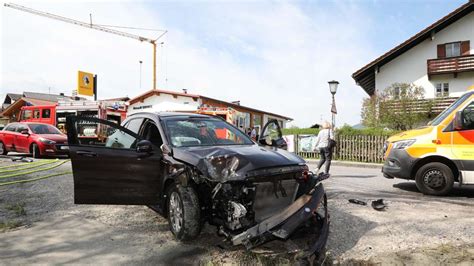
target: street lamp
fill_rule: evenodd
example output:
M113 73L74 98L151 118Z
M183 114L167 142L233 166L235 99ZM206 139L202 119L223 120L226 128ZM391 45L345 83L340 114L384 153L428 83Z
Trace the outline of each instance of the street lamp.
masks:
M332 118L332 127L335 128L335 116L337 113L337 111L335 101L335 95L337 91L337 88L340 82L333 80L328 82L330 91L332 95L332 104L331 108Z
M337 81L333 80L328 82L331 94L334 95L336 94L338 85L340 83Z

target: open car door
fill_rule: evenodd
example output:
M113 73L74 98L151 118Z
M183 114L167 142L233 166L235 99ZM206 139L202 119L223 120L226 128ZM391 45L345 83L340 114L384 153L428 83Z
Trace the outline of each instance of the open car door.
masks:
M158 186L161 172L161 152L152 146L148 140L143 140L135 133L113 122L89 117L68 116L66 124L68 143L74 178L74 200L76 204L124 204L149 205L158 203Z
M278 121L273 119L268 121L263 128L263 129L258 141L261 145L270 146L287 150L287 144L285 140L284 140L282 136L282 132L279 124Z

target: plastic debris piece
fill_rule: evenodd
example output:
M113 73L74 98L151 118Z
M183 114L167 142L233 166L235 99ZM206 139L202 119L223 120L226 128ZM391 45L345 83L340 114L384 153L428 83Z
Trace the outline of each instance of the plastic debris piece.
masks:
M349 199L348 201L351 203L365 206L366 204L367 206L367 203L363 201L355 199Z
M378 211L384 211L387 206L386 205L383 201L383 199L379 199L371 202L373 203L371 204L374 209Z

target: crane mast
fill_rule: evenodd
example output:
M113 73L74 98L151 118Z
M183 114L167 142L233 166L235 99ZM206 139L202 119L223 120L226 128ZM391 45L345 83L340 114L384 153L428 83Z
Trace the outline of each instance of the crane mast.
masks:
M58 20L63 22L80 26L104 32L124 37L131 38L137 40L141 42L147 42L153 44L153 89L156 90L156 41L162 37L168 31L164 31L157 39L152 39L133 34L112 29L98 25L92 24L69 18L30 8L15 4L5 3L4 6L26 12L32 14L52 19Z

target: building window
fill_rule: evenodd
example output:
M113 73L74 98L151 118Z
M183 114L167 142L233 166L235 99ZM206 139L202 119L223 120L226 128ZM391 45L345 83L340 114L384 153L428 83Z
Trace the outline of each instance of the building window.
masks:
M459 42L453 42L455 43L451 43L445 44L446 56L447 57L456 57L461 55L461 43Z
M448 97L449 95L449 83L437 83L436 86L436 97Z
M40 110L38 109L34 109L33 114L33 118L40 118Z
M51 112L50 114L50 109L43 109L42 112L42 118L50 118Z
M24 110L22 113L21 119L24 120L31 119L33 115L32 110Z

